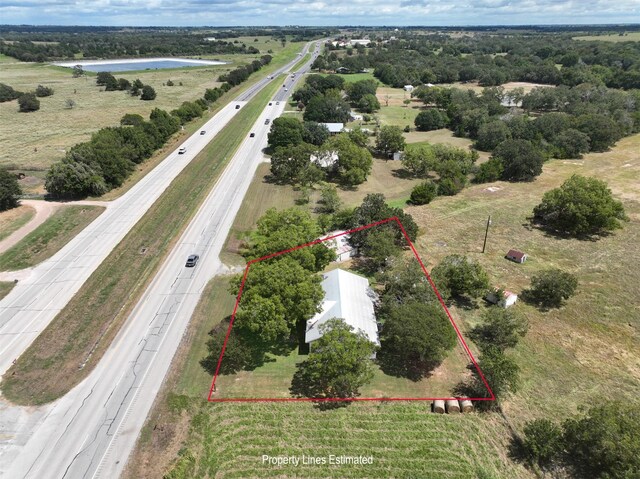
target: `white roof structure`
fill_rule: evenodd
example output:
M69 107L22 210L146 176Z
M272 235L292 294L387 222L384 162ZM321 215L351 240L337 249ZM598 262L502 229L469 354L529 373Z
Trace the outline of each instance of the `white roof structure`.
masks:
M310 155L310 161L314 163L323 168L328 168L336 164L339 158L338 153L335 151L328 152L326 151L324 152L316 152L316 154Z
M325 126L329 131L331 133L340 133L343 129L345 124L341 123L320 123L320 124Z
M354 332L362 331L371 342L379 346L378 331L376 319L374 312L374 303L375 293L371 290L367 279L341 269L335 269L323 275L324 279L321 284L325 294L321 312L317 314L307 322L305 342L310 343L322 337L320 327L332 318L341 318L353 328Z
M325 245L336 253L337 257L337 261L344 261L351 258L353 251L353 247L349 244L348 240L350 236L343 231L337 230L338 231L329 232L326 236L327 238L335 236L334 238L325 241Z

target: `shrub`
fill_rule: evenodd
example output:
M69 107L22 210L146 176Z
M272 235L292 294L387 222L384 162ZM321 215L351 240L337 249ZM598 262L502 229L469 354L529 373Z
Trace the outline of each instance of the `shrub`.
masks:
M422 205L430 203L438 194L438 186L432 181L426 181L415 186L411 193L410 202L415 205Z
M540 305L544 307L560 307L569 298L574 295L578 285L578 280L576 276L558 269L550 269L540 272L532 277L530 289L525 291L524 298L529 302Z
M35 91L36 98L37 97L46 97L50 96L54 94L54 90L52 88L43 86L44 85L38 85Z
M30 112L39 110L40 106L40 101L36 97L34 93L26 93L21 95L18 99L19 109L20 112Z

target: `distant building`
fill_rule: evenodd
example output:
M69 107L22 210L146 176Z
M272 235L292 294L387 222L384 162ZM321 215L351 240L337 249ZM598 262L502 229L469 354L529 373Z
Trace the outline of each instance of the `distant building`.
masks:
M336 73L341 74L347 74L351 73L350 69L349 69L345 67L339 67L336 69Z
M204 40L206 41L213 42L211 41L216 41L216 38L214 37L205 37Z
M518 250L510 249L506 255L506 258L512 261L519 263L523 263L527 260L528 256L528 255Z
M355 333L361 331L373 343L379 347L378 328L374 310L374 304L377 298L369 286L369 281L365 278L341 269L335 269L323 275L323 280L321 284L325 294L321 311L307 321L305 337L305 342L311 344L323 335L319 328L332 318L341 318L344 322L352 327Z
M414 86L412 85L406 85L403 87L405 91L410 92L412 92L414 90Z
M371 40L367 39L353 39L348 43L352 46L362 45L363 46L368 46L371 42Z
M392 159L395 161L400 161L402 160L404 156L404 152L394 152L392 155Z
M331 249L336 253L337 257L336 261L341 262L345 261L349 259L353 256L354 252L353 247L349 244L348 240L350 236L343 231L334 231L329 233L328 233L326 237L336 236L337 237L325 241L324 244Z
M352 113L350 113L350 117L352 121L362 121L363 119L363 115Z
M496 289L495 291L488 293L485 297L486 300L491 303L499 306L505 308L509 307L516 303L518 296L514 293L509 291ZM500 297L500 293L502 293L502 297Z
M330 134L337 134L341 132L344 128L344 123L321 123L319 124L323 125L329 130Z

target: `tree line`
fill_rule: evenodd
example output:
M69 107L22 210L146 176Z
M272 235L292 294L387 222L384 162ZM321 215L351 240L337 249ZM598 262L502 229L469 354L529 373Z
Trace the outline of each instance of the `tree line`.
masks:
M373 68L375 77L385 84L396 87L429 83L445 83L477 81L481 86L495 86L512 81L518 81L557 85L575 86L584 83L627 89L640 88L640 47L637 42L590 42L573 40L570 34L558 32L547 32L543 34L525 31L521 32L489 32L457 37L441 34L424 35L419 33L404 32L399 39L374 41L366 48L347 49L347 55L340 55L330 49L314 63L314 68L335 71L339 66L355 72Z

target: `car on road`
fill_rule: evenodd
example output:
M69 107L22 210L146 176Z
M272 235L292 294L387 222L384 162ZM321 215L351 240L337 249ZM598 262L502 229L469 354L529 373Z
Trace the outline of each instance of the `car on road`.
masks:
M206 130L201 130L200 133L200 135L204 135L206 134Z
M185 267L195 267L199 259L199 255L193 254L191 255L189 255L186 262Z
M285 93L287 91L289 90L286 88L284 88Z
M251 132L249 136L252 138L255 137L255 133L253 132Z
M178 154L182 154L186 153L187 150L186 147L181 147L178 152Z
M240 109L240 105L236 105L235 108L236 109Z
M283 84L283 88L287 87L286 86L286 84Z
M267 105L272 106L272 102L268 102L270 103Z
M270 119L267 118L267 120L266 118L264 124L267 125L270 123Z
M276 105L279 105L279 101L278 102L277 100Z

